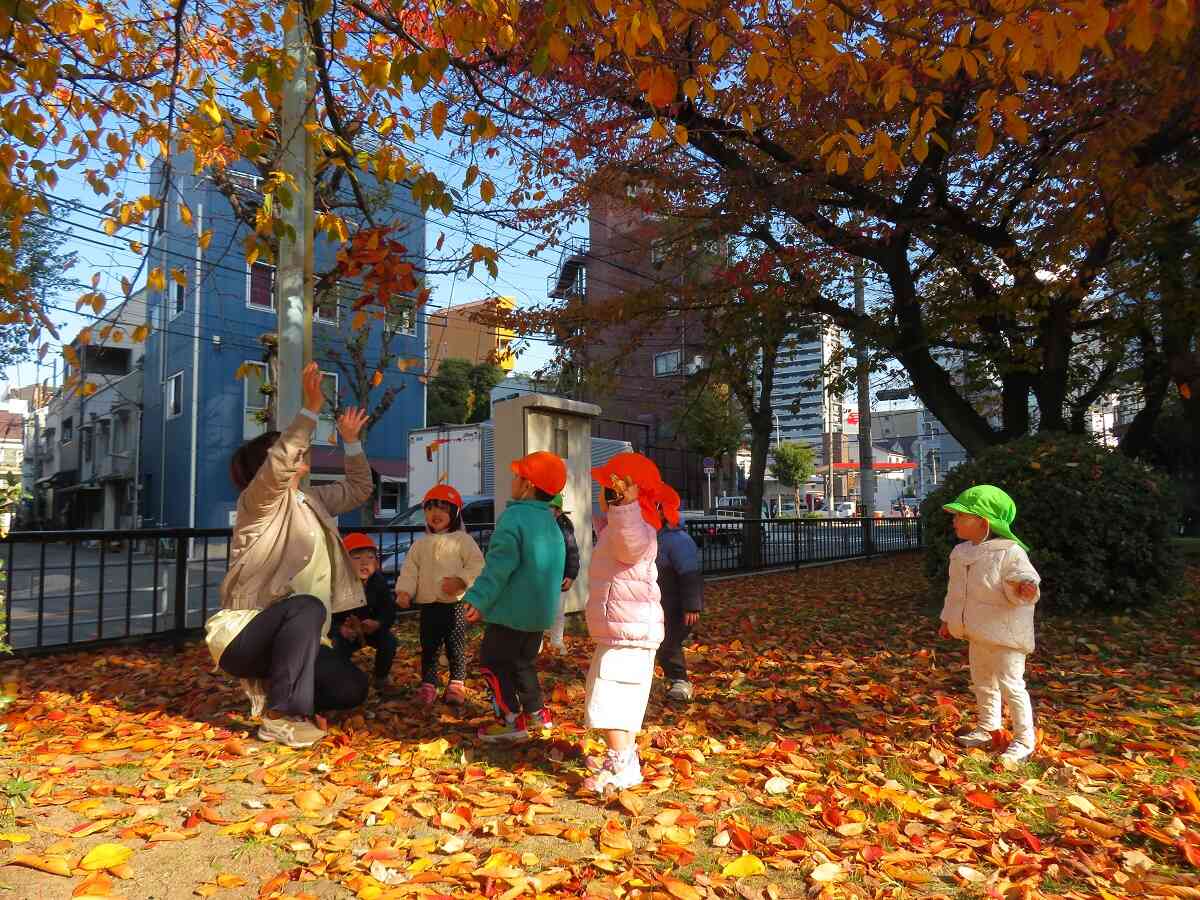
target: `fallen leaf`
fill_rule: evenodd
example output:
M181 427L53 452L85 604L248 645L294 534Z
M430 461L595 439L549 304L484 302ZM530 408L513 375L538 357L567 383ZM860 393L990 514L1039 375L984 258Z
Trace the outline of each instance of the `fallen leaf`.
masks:
M111 843L104 843L92 848L84 857L79 864L80 868L89 871L108 869L119 866L127 862L133 854L133 849L121 844Z
M70 863L64 858L59 856L45 857L29 854L20 854L9 859L4 865L15 865L69 878L72 872Z
M814 881L821 883L829 883L845 880L847 874L841 865L833 862L825 862L814 868L809 877Z
M735 860L725 865L721 871L724 876L730 878L739 878L762 874L767 869L762 860L752 854L744 854Z

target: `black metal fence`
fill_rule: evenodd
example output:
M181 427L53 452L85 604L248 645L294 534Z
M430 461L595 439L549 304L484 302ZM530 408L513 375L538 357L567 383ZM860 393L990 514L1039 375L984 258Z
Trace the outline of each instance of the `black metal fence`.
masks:
M219 609L219 588L228 566L231 529L141 529L124 531L56 531L11 533L0 545L5 570L4 609L8 643L17 653L32 654L160 635L182 639L198 632L211 613ZM735 518L689 521L687 528L700 546L705 574L723 574L800 565L915 549L921 545L920 520L765 520L758 524ZM373 534L380 548L382 569L390 578L398 574L408 547L424 529L365 526L349 529ZM493 529L490 525L468 525L468 530L485 551ZM761 551L756 559L747 547L746 529L762 528Z

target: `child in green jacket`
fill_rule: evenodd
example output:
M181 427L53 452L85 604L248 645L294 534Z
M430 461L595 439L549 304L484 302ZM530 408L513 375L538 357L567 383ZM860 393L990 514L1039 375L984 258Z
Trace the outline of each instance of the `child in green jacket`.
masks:
M567 476L565 462L550 452L538 451L512 463L512 500L502 513L490 540L482 572L464 596L467 622L485 621L486 629L480 652L481 671L492 694L499 722L479 729L479 738L492 743L528 740L530 728L547 729L554 726L545 706L535 665L545 630L552 626L558 613L566 549L558 526L549 511L549 501L565 487Z

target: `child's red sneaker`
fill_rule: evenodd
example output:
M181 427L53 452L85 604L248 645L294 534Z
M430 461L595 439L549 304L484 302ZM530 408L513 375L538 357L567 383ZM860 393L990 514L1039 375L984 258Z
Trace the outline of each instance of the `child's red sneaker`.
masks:
M427 682L423 682L420 686L416 694L416 698L419 703L427 706L433 704L437 697L437 690L436 686Z

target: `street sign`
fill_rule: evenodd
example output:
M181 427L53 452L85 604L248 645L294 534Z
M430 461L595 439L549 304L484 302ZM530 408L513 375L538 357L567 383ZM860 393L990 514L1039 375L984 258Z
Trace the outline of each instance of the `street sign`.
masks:
M703 458L703 468L706 475L711 475L715 473L716 466L714 458Z

